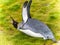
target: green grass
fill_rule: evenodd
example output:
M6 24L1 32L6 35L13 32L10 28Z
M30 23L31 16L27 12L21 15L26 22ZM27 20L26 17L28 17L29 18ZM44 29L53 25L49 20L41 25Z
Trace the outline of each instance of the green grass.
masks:
M21 17L22 13L22 7L25 0L15 0L11 1L13 0L9 0L3 1L5 0L0 0L0 45L43 45L44 44L44 40L41 38L34 38L27 35L21 32L14 28L11 22L13 21L11 20L10 16L14 18L17 22L21 22L22 20L22 15ZM37 19L43 22L47 25L48 25L48 26L52 31L53 32L55 37L57 41L60 39L60 34L59 36L60 32L60 8L59 4L60 6L60 1L58 0L36 0L38 1L33 0L31 7L31 11L30 9L31 13L30 11L32 18L33 18ZM46 45L54 45L50 43L54 43L50 40L47 40L46 43Z

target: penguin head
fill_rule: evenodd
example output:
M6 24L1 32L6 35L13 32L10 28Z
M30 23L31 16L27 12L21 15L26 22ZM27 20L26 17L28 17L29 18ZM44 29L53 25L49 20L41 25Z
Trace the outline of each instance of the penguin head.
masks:
M12 23L15 28L17 28L18 24L17 20L16 22L11 16L10 18L12 19Z
M12 22L14 23L12 23L15 28L17 28L18 22L14 21Z

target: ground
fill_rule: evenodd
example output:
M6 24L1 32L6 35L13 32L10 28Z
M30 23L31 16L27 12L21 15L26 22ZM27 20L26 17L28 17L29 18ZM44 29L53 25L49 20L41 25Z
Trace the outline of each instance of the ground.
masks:
M44 45L44 41L45 42L42 38L34 38L27 35L19 31L13 27L11 18L10 17L10 16L14 18L17 22L21 22L22 20L22 15L21 17L22 13L22 8L24 1L27 1L25 0L0 0L0 45ZM58 42L60 39L60 5L59 7L60 3L60 0L35 0L37 1L33 0L31 7L30 13L31 13L32 18L34 18L45 23L51 30L53 32L56 39ZM46 40L46 45L60 45L59 43L53 43L53 41L51 40Z

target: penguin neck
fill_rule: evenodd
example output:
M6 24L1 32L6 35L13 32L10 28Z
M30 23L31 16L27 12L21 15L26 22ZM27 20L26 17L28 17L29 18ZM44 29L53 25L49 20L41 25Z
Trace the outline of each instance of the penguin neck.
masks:
M29 17L27 9L27 7L24 8L23 6L22 16L24 23L26 23Z

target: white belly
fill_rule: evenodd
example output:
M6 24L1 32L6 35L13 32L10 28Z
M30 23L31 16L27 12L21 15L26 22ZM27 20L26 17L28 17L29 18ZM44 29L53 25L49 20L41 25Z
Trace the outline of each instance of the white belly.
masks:
M44 36L39 33L36 33L30 30L21 30L19 31L23 32L28 35L34 37L43 37L44 39Z

